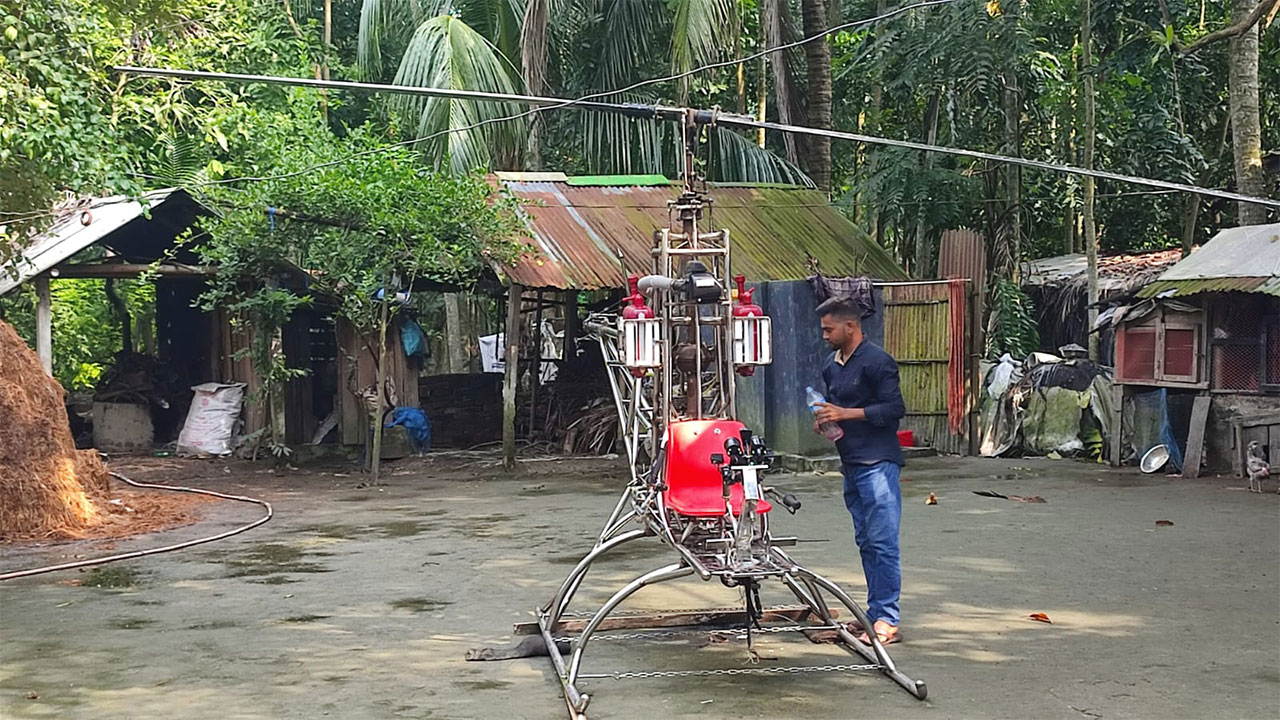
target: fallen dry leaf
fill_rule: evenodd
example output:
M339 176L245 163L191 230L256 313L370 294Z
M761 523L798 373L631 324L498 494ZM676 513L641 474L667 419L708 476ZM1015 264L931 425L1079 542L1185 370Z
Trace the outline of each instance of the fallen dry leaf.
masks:
M1154 523L1158 526L1172 526L1175 524L1171 521L1167 520L1158 520Z
M925 502L926 505L934 505L938 504L938 500L935 494L931 492Z
M1052 624L1052 620L1044 613L1032 613L1029 617L1034 620L1045 623Z
M1017 502L1030 503L1046 503L1047 501L1041 496L1026 496L1010 495L1007 499Z

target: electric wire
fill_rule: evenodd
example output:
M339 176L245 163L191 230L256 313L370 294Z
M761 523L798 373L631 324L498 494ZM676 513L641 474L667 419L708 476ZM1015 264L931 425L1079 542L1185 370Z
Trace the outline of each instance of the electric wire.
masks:
M640 105L591 101L591 108L636 116L652 116L673 119L691 112L706 115L712 124L826 137L868 144L903 148L1019 165L1054 172L1066 173L1280 208L1280 201L1179 183L1000 154L798 125L756 120L752 117L711 110L698 110L659 105ZM548 109L554 109L584 102L582 98L557 101L545 97L427 88L283 77L150 68L119 67L119 71L149 75L211 80L277 83L322 88L363 88L442 97L482 97L501 102L527 102L542 105L520 114L526 115ZM347 162L358 157L385 151L396 146L382 146L307 168L274 176L231 178L203 183L210 184L281 179L301 175L314 170ZM396 145L408 145L468 128L449 128L425 137L401 142ZM473 124L472 128L517 117L492 118Z
M272 519L274 512L270 502L253 497L223 493L200 488L139 482L132 480L117 472L111 472L110 476L133 487L174 491L205 495L227 500L256 504L264 508L265 514L253 522L214 535L164 546L91 559L8 572L0 574L0 581L33 576L52 572L82 568L180 550L232 537L262 525Z
M622 108L636 113L649 108L657 112L680 113L682 108L593 102L598 99L626 93L646 86L679 80L707 70L748 62L768 54L803 45L836 32L878 22L912 10L950 3L955 0L926 0L869 18L841 24L795 41L768 48L743 58L708 64L675 74L640 81L621 88L594 92L572 99L451 90L343 81L328 81L294 78L285 84L322 88L394 92L406 94L416 94L487 100L501 102L540 103L544 105L510 115L485 119L466 125L356 153L295 171L264 176L246 176L206 181L193 187L246 182L255 182L286 179L342 164L366 156L429 141L452 132L465 132L497 123L522 119L541 112L572 107L610 111ZM144 75L228 80L233 78L210 78L207 73L177 70L156 71L159 69L127 66L114 66L116 72ZM236 74L235 79L247 82L281 82L285 80L262 76Z

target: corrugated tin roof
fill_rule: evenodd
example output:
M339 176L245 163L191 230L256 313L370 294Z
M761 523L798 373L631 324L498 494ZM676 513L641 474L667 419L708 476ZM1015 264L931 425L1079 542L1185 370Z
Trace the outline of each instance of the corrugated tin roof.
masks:
M1172 296L1183 296L1204 292L1258 292L1280 296L1280 223L1263 225L1243 226L1222 230L1203 246L1165 272L1139 292L1139 297L1149 297L1173 291Z
M49 270L128 223L144 215L145 210L155 208L169 199L176 190L166 189L147 193L143 197L147 208L141 202L120 196L95 199L87 204L71 207L47 230L34 238L8 267L0 268L0 296L6 295L29 279ZM81 223L87 210L89 223Z
M1262 293L1280 296L1280 279L1259 277L1228 277L1185 280L1157 280L1146 286L1138 293L1138 297L1147 298L1170 293L1164 297L1183 297L1205 292L1231 292Z
M531 202L524 207L539 255L525 257L514 267L501 268L511 281L530 287L593 289L624 286L624 271L643 273L650 268L654 230L669 227L668 201L678 197L680 186L647 178L644 183L619 185L631 178L548 179L500 172L497 177L514 195ZM734 269L757 281L802 279L811 274L807 258L814 257L826 275L866 275L883 279L900 279L907 276L888 253L834 208L819 191L789 186L710 186L711 209L703 227L728 228L735 252Z

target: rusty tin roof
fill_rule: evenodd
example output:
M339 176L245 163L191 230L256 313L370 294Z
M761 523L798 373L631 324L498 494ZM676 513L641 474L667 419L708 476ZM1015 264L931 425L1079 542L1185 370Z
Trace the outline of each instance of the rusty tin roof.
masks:
M1203 246L1166 271L1139 292L1139 297L1170 296L1182 297L1203 292L1236 292L1261 293L1280 296L1280 223L1236 227L1222 230Z
M655 230L669 226L668 201L676 198L681 187L658 176L573 178L551 173L527 174L499 173L495 179L523 201L536 252L525 256L513 267L501 268L508 279L523 286L565 289L594 289L623 286L626 273L646 273L651 266L650 252ZM791 186L711 184L710 227L729 229L735 253L733 266L754 281L803 279L811 274L807 258L814 257L825 275L866 275L881 279L902 279L906 275L889 254L833 207L819 191Z

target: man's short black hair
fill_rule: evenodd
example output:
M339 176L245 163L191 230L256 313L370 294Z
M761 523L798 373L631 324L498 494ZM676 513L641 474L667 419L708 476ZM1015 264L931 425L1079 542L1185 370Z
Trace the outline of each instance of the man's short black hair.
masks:
M819 317L831 316L840 321L848 321L861 322L861 312L851 298L832 297L823 302L815 310Z

